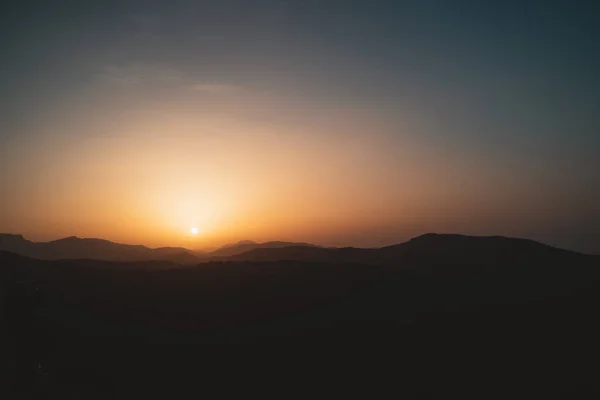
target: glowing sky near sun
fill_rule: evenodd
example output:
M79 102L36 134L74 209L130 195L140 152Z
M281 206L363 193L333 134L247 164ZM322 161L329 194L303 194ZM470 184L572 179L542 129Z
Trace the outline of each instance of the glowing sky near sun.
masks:
M588 16L596 14L582 5L563 6L532 1L501 3L493 13L476 3L466 7L443 2L432 8L422 2L377 2L267 1L258 3L222 0L186 2L40 2L37 7L12 6L2 24L6 52L0 63L1 122L0 231L19 233L38 241L73 235L157 246L167 245L212 246L239 240L293 240L334 245L374 246L396 243L427 231L524 236L566 247L600 252L600 161L599 114L600 94L598 27Z

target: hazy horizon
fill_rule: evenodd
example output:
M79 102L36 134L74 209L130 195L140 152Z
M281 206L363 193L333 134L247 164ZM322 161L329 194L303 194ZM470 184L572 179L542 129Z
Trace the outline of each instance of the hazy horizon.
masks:
M558 247L600 254L600 53L599 4L533 1L503 1L492 7L476 2L406 2L247 1L223 0L151 2L133 1L79 1L14 3L0 16L4 56L0 62L0 155L2 159L0 211L0 232L18 233L33 241L46 241L68 236L89 237L150 246L214 247L239 240L307 242L329 246L375 247L398 243L427 232L526 237Z
M195 235L188 235L188 238L178 244L162 245L150 245L142 243L137 243L125 241L117 241L102 237L82 237L74 235L52 238L35 240L20 233L8 232L0 232L0 235L20 235L24 239L34 243L46 243L73 238L80 239L103 240L122 245L131 246L141 245L151 249L164 248L173 247L171 248L181 247L191 251L204 252L210 252L220 248L240 243L248 242L258 244L275 242L294 243L314 245L326 248L345 248L349 247L358 248L380 248L405 243L419 237L432 234L435 235L461 236L472 237L486 237L490 238L497 237L507 237L500 235L467 235L457 232L423 232L404 239L392 241L386 243L369 246L349 245L346 243L328 243L310 242L298 240L282 240L277 238L273 238L264 240L254 240L249 238L241 239L233 239L227 242L205 242L199 237ZM560 246L532 238L522 237L514 238L519 239L531 240L554 247L561 248ZM596 253L578 250L574 248L563 248L563 249L577 252L585 254L594 254Z

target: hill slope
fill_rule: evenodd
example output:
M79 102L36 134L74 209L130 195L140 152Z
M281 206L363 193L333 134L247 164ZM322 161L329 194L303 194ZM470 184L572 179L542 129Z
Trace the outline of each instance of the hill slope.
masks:
M274 241L259 243L246 240L247 241L242 241L232 244L225 245L209 253L211 257L228 257L236 255L257 249L277 249L296 246L309 247L319 247L314 245L305 243Z
M416 237L404 243L380 248L326 248L302 246L289 246L278 248L257 248L231 256L227 259L238 261L270 261L287 260L342 263L347 262L377 265L393 265L419 268L450 264L463 267L489 266L504 263L544 261L559 259L571 259L590 258L591 256L552 247L531 240L494 236L484 237L449 234L434 234L430 233Z
M262 390L270 388L277 392L300 388L313 392L329 387L337 393L355 394L355 384L362 384L371 395L375 389L413 399L412 391L426 390L444 399L451 388L476 389L479 398L494 398L500 389L514 394L529 386L535 395L565 393L577 388L579 394L598 380L589 368L600 355L597 340L600 330L595 317L600 303L600 279L598 259L519 240L426 235L397 246L381 249L329 249L296 247L252 250L254 255L277 252L277 257L354 258L353 263L293 261L213 262L185 268L158 262L118 263L94 260L34 260L0 251L0 288L12 307L36 322L20 317L0 323L0 328L15 325L43 327L31 333L35 351L30 354L49 369L54 398L69 398L69 392L100 394L99 398L130 398L123 393L172 395L179 389L184 394L227 390L233 382L251 382ZM356 264L358 258L381 254L393 264ZM17 293L39 293L42 300L38 311L30 311L28 296ZM472 262L487 274L474 274L462 261ZM14 290L25 285L37 286L38 290ZM414 268L407 268L400 260L409 260ZM16 312L1 315L12 319Z
M24 256L41 259L92 259L110 261L133 261L160 260L177 262L187 264L193 264L202 261L199 256L184 248L163 248L153 249L145 246L121 244L101 239L70 237L48 242L33 242L26 239L21 235L0 234L0 250L13 252Z

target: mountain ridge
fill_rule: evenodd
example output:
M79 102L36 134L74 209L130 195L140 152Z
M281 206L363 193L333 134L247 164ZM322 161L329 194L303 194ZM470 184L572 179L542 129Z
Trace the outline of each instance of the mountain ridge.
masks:
M232 261L254 261L258 262L275 261L301 261L339 263L356 263L376 265L397 265L427 267L446 264L450 261L472 269L479 265L499 264L506 262L536 262L567 258L590 258L594 256L554 247L528 239L513 238L501 236L473 236L454 234L438 234L430 233L415 237L406 242L379 248L357 248L353 247L331 248L296 246L283 247L278 249L258 248L228 257Z
M164 247L154 249L141 245L123 244L97 238L80 238L76 236L71 236L46 242L35 242L25 239L21 234L0 234L0 249L28 257L46 260L67 259L93 259L107 261L143 261L148 260L171 261L187 263L198 263L202 259L189 250L182 248L168 248L173 250L166 251Z
M232 256L256 249L263 248L281 248L297 246L310 247L321 247L319 246L302 242L269 241L260 243L248 240L240 241L239 242L223 246L209 253L213 257L225 257Z
M151 248L141 245L123 244L96 238L81 238L72 236L48 242L33 242L18 234L0 234L0 249L33 258L52 260L59 259L94 259L108 261L144 261L149 260L168 261L190 265L213 261L291 261L334 262L338 263L353 262L368 264L420 263L439 264L450 258L467 265L488 262L491 258L500 261L513 258L531 259L538 258L594 256L554 247L529 239L514 238L502 236L473 236L458 234L427 233L412 238L405 242L378 248L345 247L341 248L324 247L302 242L271 241L262 243L246 240L223 246L211 252L197 252L181 247L167 247Z

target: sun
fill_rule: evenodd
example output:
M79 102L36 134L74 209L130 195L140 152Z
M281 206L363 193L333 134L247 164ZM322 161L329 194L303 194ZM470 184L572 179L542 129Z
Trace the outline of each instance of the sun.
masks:
M199 233L199 229L196 227L192 227L190 230L191 234L193 235L197 235Z

